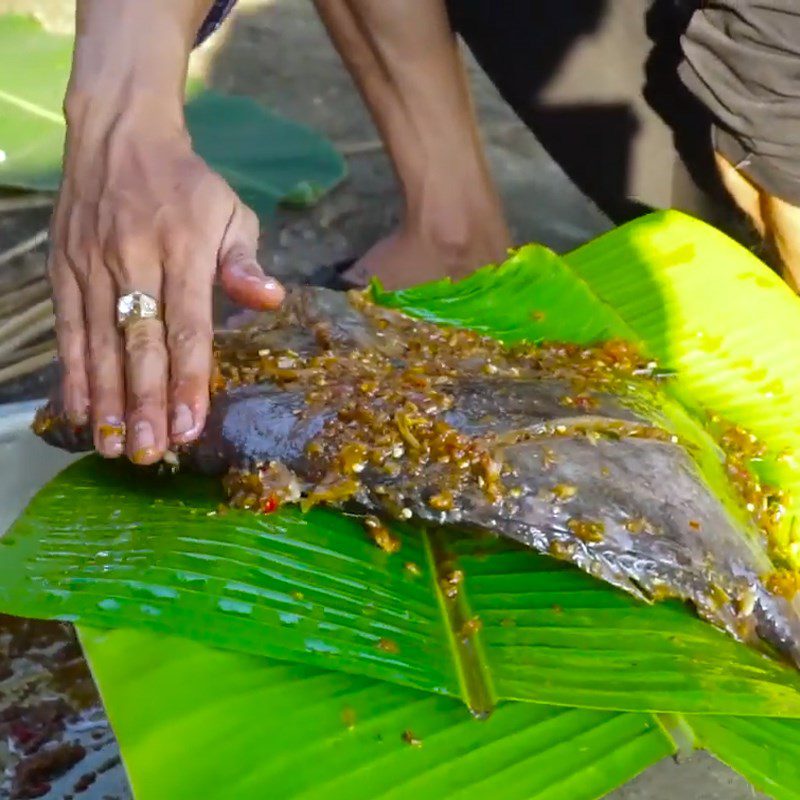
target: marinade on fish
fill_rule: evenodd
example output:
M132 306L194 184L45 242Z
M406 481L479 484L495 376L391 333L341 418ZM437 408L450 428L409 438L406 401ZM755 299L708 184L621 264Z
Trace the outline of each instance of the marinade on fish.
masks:
M742 447L726 466L723 451L713 449L710 467L675 431L654 368L625 343L611 342L593 348L558 344L504 346L475 332L433 325L371 304L363 294L304 288L292 291L280 312L264 314L243 330L217 332L210 415L200 440L176 454L186 468L221 476L232 505L267 513L286 502L354 504L375 515L492 532L568 562L642 599L680 598L691 602L701 616L748 643L770 645L800 666L800 622L793 583L769 554L769 533L781 511L779 496L748 480L744 467L751 439L733 430L727 442ZM33 428L49 443L72 450L91 450L91 432L67 425L54 402L41 411Z

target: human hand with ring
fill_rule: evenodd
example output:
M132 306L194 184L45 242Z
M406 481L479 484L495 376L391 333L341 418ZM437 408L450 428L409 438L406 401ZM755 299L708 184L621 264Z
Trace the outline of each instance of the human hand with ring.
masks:
M259 221L218 174L214 173L193 151L182 116L182 91L192 36L207 4L192 1L121 3L110 0L83 0L78 7L78 34L72 74L65 104L67 123L64 175L52 222L49 273L54 295L59 356L63 370L61 393L64 410L73 423L91 424L97 452L111 458L125 454L138 465L158 462L169 447L193 440L201 432L207 411L212 354L212 286L217 276L230 298L251 309L278 307L284 296L283 287L263 273L256 260ZM141 31L139 43L124 42L114 31ZM158 25L146 24L148 8L158 19ZM126 26L119 14L134 16Z

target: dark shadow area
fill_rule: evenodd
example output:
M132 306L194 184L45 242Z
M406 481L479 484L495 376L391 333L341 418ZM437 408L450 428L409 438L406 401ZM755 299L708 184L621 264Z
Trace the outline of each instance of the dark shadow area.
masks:
M638 129L636 117L625 104L556 106L543 104L539 95L560 70L567 56L580 40L596 32L608 8L608 0L505 0L500 7L490 0L447 0L452 24L503 97L573 182L607 214L616 219L629 217L632 209L626 196L629 179L629 146Z
M610 0L500 0L446 0L453 28L459 33L509 104L519 112L535 103L541 91L561 66L574 43L598 30Z
M650 209L630 197L633 146L638 137L647 137L656 119L643 119L629 102L609 103L562 104L542 99L543 90L560 72L567 56L601 28L612 7L606 0L508 0L500 4L486 0L448 0L454 26L506 100L575 184L618 224ZM697 6L696 0L654 0L646 12L646 30L651 44L642 75L610 75L622 96L643 92L645 100L671 132L675 149L698 188L714 202L728 203L715 172L709 138L710 122L704 108L683 86L676 71L681 58L680 38ZM647 47L647 42L626 41L624 25L602 33L613 38L614 52L624 57L626 48ZM671 170L673 154L664 152L664 165L649 165L649 170ZM587 76L587 88L597 81L594 76ZM678 189L675 202L682 201Z
M629 106L621 104L541 106L529 109L525 116L526 123L568 176L573 180L581 191L593 200L616 223L639 215L649 209L626 196L631 177L630 145L640 128L639 122Z
M646 31L653 45L645 66L644 96L650 106L670 129L676 150L694 182L715 202L727 202L727 196L717 175L710 140L711 120L707 111L683 84L678 75L678 68L682 58L680 39L685 31L698 4L695 0L654 0L646 16Z

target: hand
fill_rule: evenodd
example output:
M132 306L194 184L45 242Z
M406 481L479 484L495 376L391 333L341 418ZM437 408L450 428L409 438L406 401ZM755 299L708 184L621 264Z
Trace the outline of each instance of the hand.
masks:
M68 114L68 131L63 180L52 223L49 273L54 292L59 353L63 369L62 399L66 413L74 423L91 423L96 450L107 458L127 454L137 465L158 462L171 444L183 444L199 436L207 413L212 350L212 286L216 274L230 297L248 308L275 308L283 298L283 288L263 273L256 260L258 222L254 213L242 204L226 182L193 153L189 138L180 125L129 109L120 114L73 108ZM120 333L115 322L117 297L136 290L152 295L158 301L163 319L134 321Z
M800 293L800 208L765 191L753 183L721 155L716 153L716 162L724 185L737 204L748 216L764 240L774 248L781 261L783 279L797 292Z

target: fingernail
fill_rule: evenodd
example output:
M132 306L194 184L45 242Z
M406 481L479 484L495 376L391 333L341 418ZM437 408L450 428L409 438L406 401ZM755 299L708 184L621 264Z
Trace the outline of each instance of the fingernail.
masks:
M263 290L271 296L270 304L273 304L277 302L282 302L285 297L285 289L279 282L271 278L267 278L263 284Z
M133 453L131 459L134 463L139 464L145 463L152 459L155 451L155 434L152 425L146 421L139 421L133 426L132 449Z
M88 423L89 419L88 407L83 407L78 410L70 409L67 413L67 420L74 428L80 428L84 426Z
M244 261L231 262L228 267L229 274L236 279L263 279L263 273L256 263L248 260Z
M182 436L191 430L194 426L194 418L192 413L188 406L184 404L178 404L175 409L173 415L172 432L173 436Z
M125 424L116 420L108 420L98 426L98 431L99 445L98 450L101 455L108 458L115 458L121 455L124 451L125 439Z

